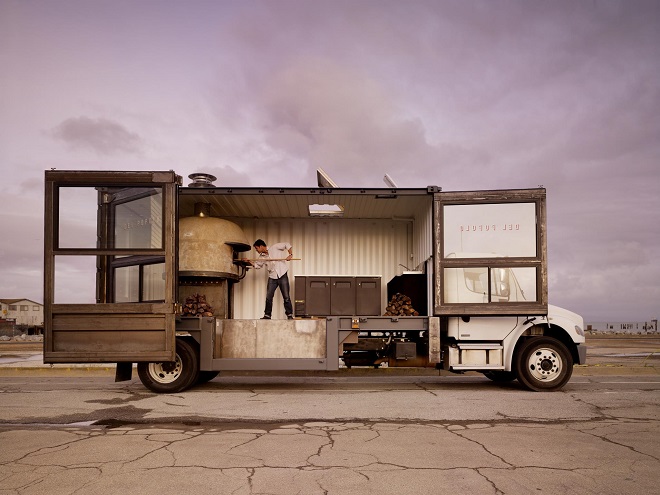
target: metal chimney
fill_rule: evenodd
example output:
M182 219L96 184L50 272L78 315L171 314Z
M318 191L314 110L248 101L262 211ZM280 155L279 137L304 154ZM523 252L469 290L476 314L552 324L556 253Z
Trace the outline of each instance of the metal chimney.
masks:
M193 182L188 185L188 187L204 188L209 187L216 187L212 182L218 179L211 174L201 173L193 173L188 176Z

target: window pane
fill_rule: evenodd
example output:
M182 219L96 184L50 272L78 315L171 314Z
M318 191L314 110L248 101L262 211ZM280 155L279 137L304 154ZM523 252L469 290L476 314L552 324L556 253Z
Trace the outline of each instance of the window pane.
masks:
M533 302L537 301L537 272L535 268L531 267L524 267L522 268L502 268L492 269L491 274L491 283L493 287L492 294L492 302ZM500 289L498 294L497 288Z
M54 303L59 304L92 304L96 303L96 275L97 271L96 262L96 257L92 256L58 256L55 258L54 291Z
M145 265L143 269L143 301L159 301L165 299L165 266L164 262L159 264Z
M511 281L510 270L507 268L491 268L491 302L508 302L511 291L510 285Z
M151 188L144 188L140 189L131 189L132 196L127 197L126 190L118 197L122 202L115 205L115 248L131 248L135 249L158 248L163 247L162 232L162 193L159 189Z
M59 248L97 248L97 231L98 191L92 187L60 187L59 192Z
M115 287L114 302L118 303L131 302L139 302L139 266L135 265L115 269Z
M162 188L102 188L103 201L114 216L114 247L142 249L154 248L159 249L163 246L162 233ZM105 247L97 245L97 231L99 191L96 187L60 187L59 192L59 248L90 248Z
M484 267L476 268L444 268L444 303L488 303L488 269Z
M537 253L536 238L536 212L535 203L506 203L502 204L450 205L444 206L444 257L468 258L481 257L536 257Z

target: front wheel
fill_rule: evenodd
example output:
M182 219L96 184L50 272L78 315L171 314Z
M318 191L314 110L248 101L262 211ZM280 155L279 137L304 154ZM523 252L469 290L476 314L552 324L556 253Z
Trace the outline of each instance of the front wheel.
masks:
M512 371L495 370L483 372L484 376L493 381L500 383L504 383L512 381L516 379L516 374Z
M195 346L184 339L176 338L176 353L174 362L148 363L142 362L137 364L138 375L144 386L156 393L176 393L184 390L196 383L199 375L199 361L198 352Z
M534 337L522 343L515 356L516 371L519 382L529 390L538 391L552 391L561 389L571 378L573 369L573 360L571 354L565 345L557 339L550 337Z

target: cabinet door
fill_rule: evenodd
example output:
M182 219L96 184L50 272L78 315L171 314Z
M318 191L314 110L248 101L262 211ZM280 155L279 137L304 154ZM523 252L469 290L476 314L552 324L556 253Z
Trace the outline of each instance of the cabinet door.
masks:
M362 316L375 316L382 315L383 311L381 303L381 277L356 277L356 314Z
M337 315L348 316L356 314L356 287L355 278L347 276L345 277L331 277L331 293L330 297L331 301L331 315Z
M326 316L331 314L331 307L330 300L331 294L330 281L330 277L306 276L306 315L311 316Z

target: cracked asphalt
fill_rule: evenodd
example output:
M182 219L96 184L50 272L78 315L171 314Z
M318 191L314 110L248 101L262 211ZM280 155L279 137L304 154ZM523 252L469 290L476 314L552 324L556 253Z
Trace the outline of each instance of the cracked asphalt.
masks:
M158 494L167 493L260 495L371 494L660 494L660 380L653 360L630 356L631 361L607 357L614 353L609 347L603 351L604 360L577 371L562 392L528 393L515 383L498 385L479 375L382 374L377 369L358 374L266 376L245 374L223 375L210 382L179 394L156 395L145 389L137 379L115 384L111 372L90 369L0 371L0 494Z
M575 377L561 393L531 393L513 384L502 386L476 376L443 377L395 376L386 379L371 375L353 378L226 376L181 394L157 395L146 391L138 381L116 384L107 377L0 378L0 494L159 494L163 492L254 495L450 493L491 494L559 493L592 494L659 494L660 468L660 381L657 376L621 376Z

